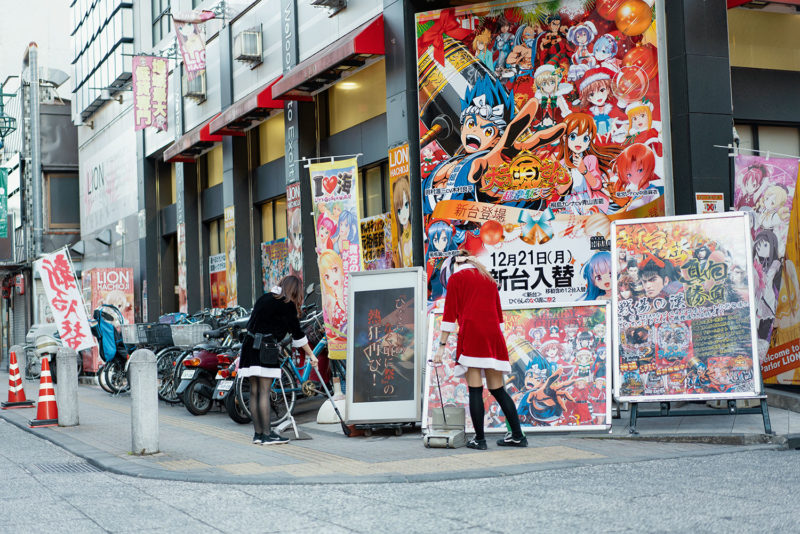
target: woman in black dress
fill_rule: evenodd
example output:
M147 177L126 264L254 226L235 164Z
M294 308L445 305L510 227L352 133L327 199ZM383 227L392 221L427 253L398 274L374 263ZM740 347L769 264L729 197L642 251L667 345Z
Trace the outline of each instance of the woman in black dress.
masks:
M317 360L299 323L304 296L301 282L296 276L287 276L281 280L277 286L273 287L271 292L260 296L254 307L246 329L251 334L271 334L276 341L280 342L289 332L293 336L292 346L303 350L313 366L317 367ZM289 442L270 429L270 392L274 378L280 378L281 369L261 366L258 353L253 347L253 336L247 335L242 347L238 375L250 378L250 407L255 433L253 439L253 444L278 444Z

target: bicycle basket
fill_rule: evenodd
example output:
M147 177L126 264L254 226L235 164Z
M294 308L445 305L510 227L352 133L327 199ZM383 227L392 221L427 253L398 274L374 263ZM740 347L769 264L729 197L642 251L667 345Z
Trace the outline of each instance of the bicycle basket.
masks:
M174 345L173 341L172 332L170 325L157 323L146 323L142 324L137 324L138 330L138 335L139 343L157 346L170 346Z
M196 324L176 325L170 325L173 343L177 346L193 346L204 342L203 332L211 330L211 326L203 323L194 323Z
M125 344L132 345L140 343L138 336L138 324L122 324L121 327L122 339Z

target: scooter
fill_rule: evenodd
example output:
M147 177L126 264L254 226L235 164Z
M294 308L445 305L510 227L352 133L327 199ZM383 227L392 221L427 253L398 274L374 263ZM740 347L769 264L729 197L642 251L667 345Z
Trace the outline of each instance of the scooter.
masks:
M213 400L218 401L223 403L230 418L234 421L240 424L247 424L251 422L251 418L248 412L240 403L235 393L234 388L235 380L237 375L240 357L237 357L228 368L219 370L216 377L217 381L213 396Z

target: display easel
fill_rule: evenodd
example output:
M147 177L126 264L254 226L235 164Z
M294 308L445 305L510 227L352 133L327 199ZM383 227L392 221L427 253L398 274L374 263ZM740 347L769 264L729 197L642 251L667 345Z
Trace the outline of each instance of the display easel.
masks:
M755 397L750 397L747 399L727 399L727 412L711 408L705 409L701 409L683 410L675 412L672 411L671 402L660 402L660 410L643 411L639 412L639 402L630 402L630 415L629 432L634 435L638 435L638 431L636 428L638 418L642 417L671 417L694 416L717 415L761 414L762 416L765 432L768 435L774 435L770 422L766 395L762 395ZM738 408L736 404L738 400L749 400L756 399L760 401L760 406L751 408Z

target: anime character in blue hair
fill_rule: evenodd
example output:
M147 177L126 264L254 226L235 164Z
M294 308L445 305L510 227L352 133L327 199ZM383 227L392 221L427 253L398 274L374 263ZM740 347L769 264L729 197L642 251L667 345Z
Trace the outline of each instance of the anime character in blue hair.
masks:
M620 71L619 61L616 57L618 49L615 39L610 34L604 34L597 38L593 47L593 52L595 64L600 67L605 67L615 72Z
M518 412L522 420L534 424L546 425L560 419L566 409L565 400L573 400L566 389L576 381L572 379L561 381L562 370L546 360L537 350L528 354L530 358L530 363L525 375L524 387L520 393L513 397L518 407Z
M538 110L538 100L530 99L519 111L515 111L514 93L507 90L493 75L487 74L477 79L473 87L468 87L461 102L460 129L462 151L437 166L423 181L423 213L430 214L438 201L444 200L469 200L494 203L500 200L502 193L491 190L486 182L487 171L501 166L524 150L531 150L550 143L563 135L566 126L558 125L536 132L523 142L516 139L532 124ZM528 207L523 200L518 207Z
M442 220L434 220L428 225L427 234L428 249L426 255L426 262L429 271L428 278L428 288L430 292L430 301L446 296L446 283L450 273L445 270L451 263L450 259L458 249L458 244L464 241L469 230L457 227L450 223Z
M336 231L332 237L333 243L333 250L342 258L345 272L358 269L347 268L351 266L358 266L359 258L358 220L352 208L343 210L339 215Z
M582 273L587 285L586 291L582 297L582 300L606 300L610 298L612 264L611 263L611 254L606 251L600 251L593 255L583 268Z

